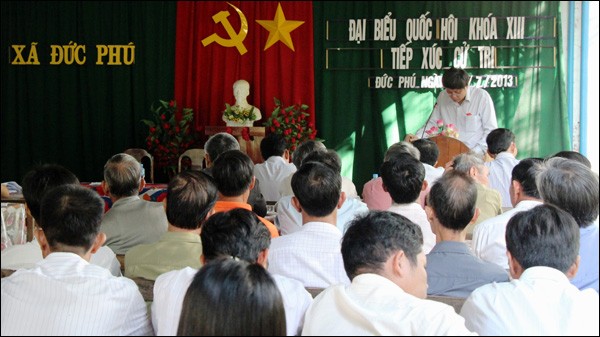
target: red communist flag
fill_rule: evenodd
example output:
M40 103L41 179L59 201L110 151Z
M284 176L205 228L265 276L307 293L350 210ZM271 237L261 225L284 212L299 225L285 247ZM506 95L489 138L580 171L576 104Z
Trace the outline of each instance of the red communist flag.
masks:
M300 102L309 105L311 113L311 121L314 122L314 88L313 25L312 2L303 2L225 1L219 2L177 2L177 26L175 68L175 97L180 106L191 107L195 110L195 126L199 130L208 125L225 126L221 118L226 103L235 104L232 87L235 80L244 79L250 83L248 102L261 110L263 119L254 123L259 127L271 114L275 106L273 98L278 97L286 107Z

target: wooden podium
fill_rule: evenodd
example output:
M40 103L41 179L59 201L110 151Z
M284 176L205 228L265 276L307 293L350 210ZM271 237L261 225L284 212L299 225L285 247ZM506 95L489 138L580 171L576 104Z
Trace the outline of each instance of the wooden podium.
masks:
M217 126L205 126L205 135L210 137L215 134L223 132L232 134L239 142L241 151L246 153L252 160L255 164L264 162L260 150L260 143L265 136L265 127L239 127ZM243 137L242 129L248 129L250 140L246 141ZM232 132L228 132L229 129Z
M464 143L459 140L455 138L449 137L442 135L427 138L434 142L438 145L439 151L439 155L438 160L437 167L445 167L445 164L453 159L453 157L459 154L469 152L470 150Z

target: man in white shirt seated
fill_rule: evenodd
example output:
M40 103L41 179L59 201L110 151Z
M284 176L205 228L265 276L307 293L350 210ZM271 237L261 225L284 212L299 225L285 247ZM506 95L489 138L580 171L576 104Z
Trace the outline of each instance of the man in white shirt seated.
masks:
M427 181L429 189L443 174L444 172L444 167L435 167L438 161L439 155L439 149L436 143L427 138L415 140L412 144L420 151L420 161L423 165L425 169L425 180Z
M340 251L340 241L343 233L336 227L337 211L344 203L345 195L341 190L341 179L340 174L326 164L305 160L300 168L293 176L292 183L294 194L292 198L292 204L302 216L302 227L300 231L273 239L270 248L270 255L269 272L282 275L301 281L304 287L313 287L324 288L330 285L340 283L350 283L344 271L342 257Z
M204 264L224 255L227 255L266 267L268 262L269 245L271 241L269 232L251 211L238 208L233 210L215 214L204 224L201 234L203 249L202 259ZM172 271L159 276L155 283L154 290L154 300L152 306L152 322L157 335L176 335L180 317L184 296L198 269L188 267L177 271ZM283 276L272 274L276 284L280 291L284 302L288 335L298 335L302 328L305 312L312 302L312 298L300 282Z
M520 161L515 158L518 152L515 141L515 135L511 130L504 128L498 128L489 133L486 139L488 148L487 153L495 160L484 163L489 169L489 187L496 190L500 193L502 200L502 207L512 208L509 189L511 182L511 174L512 170Z
M382 164L380 170L382 177L384 190L388 192L391 196L393 201L392 205L388 210L406 217L420 227L423 234L424 245L423 250L427 255L436 244L436 236L433 232L425 211L417 201L421 192L427 189L428 184L425 180L425 169L421 162L409 154L403 153L394 156Z
M552 205L541 205L517 214L511 218L506 228L506 240L510 270L513 281L509 282L488 284L475 290L466 301L460 311L465 320L468 328L482 335L543 335L552 336L567 335L580 336L585 335L598 336L599 297L597 292L592 289L579 290L568 281L577 274L579 263L579 227L571 215Z
M302 220L301 213L295 208L291 202L293 195L282 197L276 205L277 214L276 223L283 235L289 234L299 231L302 227ZM343 235L346 226L356 215L368 212L368 206L357 198L350 198L346 197L342 205L337 211L337 218L336 225ZM335 151L331 150L325 151L315 151L311 153L304 158L303 162L314 161L323 163L334 169L335 173L341 174L341 159ZM342 193L346 194L342 186ZM343 177L340 176L343 182Z
M296 171L296 166L289 162L289 150L287 150L285 140L280 134L271 133L261 141L260 148L262 156L265 162L254 165L254 176L261 182L259 188L266 201L278 201L281 196L279 192L279 187L284 179Z
M359 335L417 336L422 335L475 335L465 328L464 319L457 314L452 307L440 302L426 300L427 289L426 256L422 250L423 238L419 227L401 215L385 211L372 211L365 215L359 217L351 223L343 238L341 248L346 272L353 282L349 285L338 285L330 287L317 296L306 314L303 335L314 336L336 335L340 336Z
M35 167L25 175L22 182L23 188L23 196L26 202L26 211L32 216L36 223L40 224L40 207L41 201L45 193L56 187L70 184L75 185L79 185L79 181L77 177L67 169L59 165L51 164L44 165ZM1 254L1 268L15 270L23 268L33 268L35 264L43 259L42 252L39 244L35 237L32 241L21 245L14 245L3 250ZM115 253L107 246L103 246L91 256L90 263L106 268L115 276L121 276L120 264L116 257Z
M153 332L148 318L146 305L136 285L132 280L122 277L115 277L106 269L89 263L92 254L102 246L107 237L99 229L105 203L96 192L85 187L74 185L64 185L47 192L41 203L40 220L40 229L35 231L44 259L36 264L33 268L19 270L1 281L1 335L70 335L147 335Z
M529 158L521 161L513 168L512 173L510 191L510 198L514 208L497 216L482 222L476 226L473 233L472 248L476 256L485 261L494 263L508 270L508 260L506 254L506 245L505 236L506 226L508 222L513 216L519 212L528 210L543 203L542 202L538 190L536 182L536 176L539 171L537 164L541 164L543 160L539 158Z

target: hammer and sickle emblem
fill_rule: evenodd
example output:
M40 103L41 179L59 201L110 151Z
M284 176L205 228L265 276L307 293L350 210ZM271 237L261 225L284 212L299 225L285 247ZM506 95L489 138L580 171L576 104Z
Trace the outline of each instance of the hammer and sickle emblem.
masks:
M214 23L221 23L229 36L229 39L225 39L214 33L201 41L204 47L214 42L215 42L224 47L236 47L241 55L245 54L247 50L243 43L244 40L248 32L248 24L245 16L240 9L229 3L228 4L236 10L240 18L241 24L240 32L236 33L227 18L231 14L227 11L221 11L212 16Z

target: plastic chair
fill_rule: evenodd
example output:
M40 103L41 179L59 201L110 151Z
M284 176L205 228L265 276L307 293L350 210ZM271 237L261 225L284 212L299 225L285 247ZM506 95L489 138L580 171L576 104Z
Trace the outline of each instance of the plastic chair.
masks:
M149 180L146 173L146 181L154 184L154 165L153 156L148 153L145 149L137 148L131 148L124 151L124 153L128 154L132 156L139 162L144 166L144 170L149 173ZM149 165L149 170L148 168Z
M186 157L191 160L191 169L198 170L202 170L205 166L205 149L193 148L195 149L189 149L179 156L178 167L178 172L182 172L182 159Z

